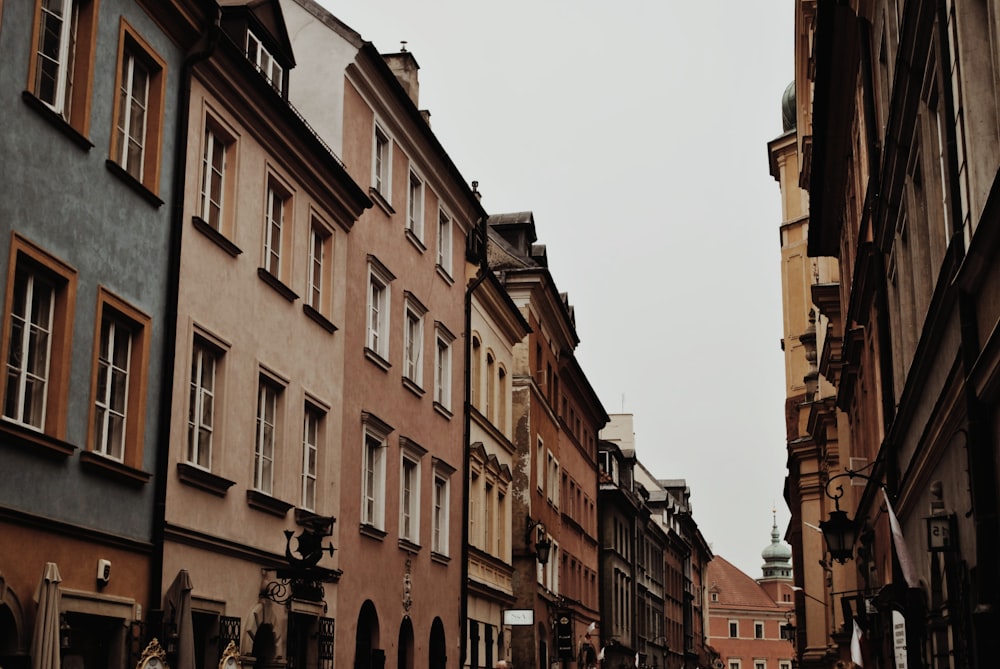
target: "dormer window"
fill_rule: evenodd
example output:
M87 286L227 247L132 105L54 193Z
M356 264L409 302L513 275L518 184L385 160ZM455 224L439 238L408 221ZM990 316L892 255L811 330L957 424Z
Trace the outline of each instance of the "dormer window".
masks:
M247 57L257 68L276 91L281 92L283 80L283 68L274 58L261 41L249 30L247 36Z

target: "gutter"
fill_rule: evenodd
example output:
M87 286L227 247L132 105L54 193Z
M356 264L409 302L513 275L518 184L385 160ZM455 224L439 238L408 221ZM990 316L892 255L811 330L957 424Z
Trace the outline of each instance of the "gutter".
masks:
M166 500L170 455L170 425L172 416L173 380L176 361L176 345L182 233L184 225L184 188L187 177L185 166L189 133L190 83L193 69L196 64L211 57L219 41L221 11L214 1L215 17L198 42L205 47L187 53L181 71L178 99L178 118L175 137L171 213L171 225L168 254L167 310L164 316L163 342L160 381L160 398L156 463L154 471L154 499L152 541L153 549L150 567L149 601L151 610L159 609L163 593L164 542L166 519Z

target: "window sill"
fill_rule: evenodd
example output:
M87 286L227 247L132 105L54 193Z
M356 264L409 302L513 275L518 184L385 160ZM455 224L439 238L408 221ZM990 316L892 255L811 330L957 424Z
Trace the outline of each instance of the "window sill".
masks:
M436 263L436 270L439 276L449 285L453 285L455 281L450 272L441 265Z
M359 530L360 534L367 537L381 541L384 540L387 535L385 531L366 523L361 523Z
M269 514L279 518L284 518L289 509L293 508L294 504L289 503L259 491L251 489L246 490L247 502L250 507Z
M221 231L217 230L199 216L192 216L192 223L194 228L203 234L226 252L233 257L237 257L242 254L242 250L234 243L224 235Z
M160 198L144 184L131 175L116 162L110 159L106 159L105 164L108 170L154 207L158 208L165 203Z
M177 471L180 481L186 484L203 490L221 497L225 496L229 488L233 486L235 482L224 478L211 472L186 462L178 462Z
M434 551L431 551L431 561L441 564L446 565L450 564L451 559L448 555Z
M259 278L274 289L289 302L294 302L299 296L289 287L285 284L277 277L264 268L258 268L257 272Z
M419 554L421 550L421 546L406 538L400 537L398 540L398 545L400 549L411 555Z
M81 149L88 152L94 145L83 135L60 115L54 111L32 93L26 90L22 92L22 100L33 110L68 138Z
M425 395L426 391L420 387L418 383L411 379L403 375L402 380L402 385L408 390L418 397L422 397Z
M123 483L139 487L148 483L151 477L150 473L140 470L98 454L92 451L81 451L80 456L80 461L83 468L97 474L106 475Z
M302 526L323 526L324 529L328 527L331 532L336 519L334 516L322 516L313 511L299 507L294 510L294 518L297 525Z
M371 200L384 211L387 215L391 216L397 213L381 193L373 187L369 187L369 195Z
M405 235L409 242L422 254L426 252L426 246L422 240L413 229L408 227L405 232Z
M304 303L303 306L303 310L304 314L322 327L328 332L332 334L338 330L337 326L333 323L317 310L313 307Z
M449 409L439 402L435 401L433 405L436 412L444 417L450 421L453 417L453 413Z
M39 454L59 458L65 458L73 455L76 450L74 445L37 431L11 422L3 418L0 422L0 433L5 436L7 441L25 449L33 451Z
M365 357L379 367L384 371L388 372L392 365L380 355L369 347L365 347L364 352Z

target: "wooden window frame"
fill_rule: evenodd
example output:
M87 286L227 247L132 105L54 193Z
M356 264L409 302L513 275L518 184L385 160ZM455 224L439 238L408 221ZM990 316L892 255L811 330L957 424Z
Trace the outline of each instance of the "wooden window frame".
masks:
M150 45L123 17L120 23L114 92L115 97L111 128L111 147L109 160L123 172L122 176L133 180L155 196L159 196L167 75L167 64ZM119 132L121 104L122 72L126 57L132 57L142 62L149 72L145 125L143 136L144 143L141 176L137 178L129 172L123 160L123 140Z

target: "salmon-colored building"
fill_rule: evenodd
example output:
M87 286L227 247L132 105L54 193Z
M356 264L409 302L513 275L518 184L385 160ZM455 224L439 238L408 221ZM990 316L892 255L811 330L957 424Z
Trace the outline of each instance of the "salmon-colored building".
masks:
M384 55L312 0L281 0L298 61L298 86L289 95L327 144L342 155L348 172L374 202L351 231L346 258L345 320L343 329L344 363L338 530L338 567L343 571L337 604L336 664L343 667L426 666L434 669L455 664L465 651L464 558L465 543L464 484L466 477L466 326L468 261L477 262L483 245L468 247L468 238L486 216L477 196L455 167L419 107L418 63L410 52Z

